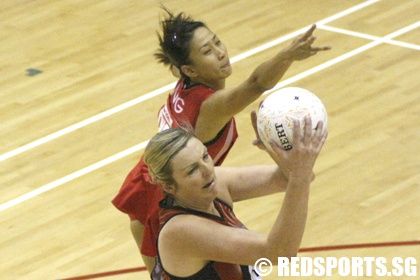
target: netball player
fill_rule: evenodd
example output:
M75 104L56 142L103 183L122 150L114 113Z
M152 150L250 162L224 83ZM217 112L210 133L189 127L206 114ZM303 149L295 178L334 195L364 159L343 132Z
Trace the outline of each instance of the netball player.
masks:
M181 127L164 130L151 139L145 151L145 161L153 178L165 194L165 198L160 203L160 229L157 246L158 252L158 262L151 279L220 279L224 280L259 279L258 272L251 266L260 258L267 258L275 264L278 257L291 257L296 256L303 236L308 210L309 187L313 178L313 167L327 137L327 133L322 131L322 121L312 137L312 121L307 117L304 127L304 134L301 138L299 121L295 121L293 147L288 153L276 145L272 145L274 152L269 152L276 165L238 167L215 167L206 147L193 135L192 131ZM271 194L285 191L284 200L275 223L268 235L248 231L235 216L232 209L234 202Z
M158 116L160 131L186 123L192 126L198 139L203 142L215 165L221 165L227 154L238 136L235 123L234 116L259 97L267 90L272 89L276 85L293 62L305 59L330 48L311 46L316 39L312 34L317 26L310 27L308 31L295 39L289 46L282 50L271 59L259 65L244 82L233 88L225 88L226 79L231 75L232 71L228 54L226 47L217 35L210 30L203 22L194 20L182 13L175 15L166 9L167 16L161 21L162 33L158 37L160 47L156 55L157 60L167 66L171 67L172 72L180 78L172 94L169 95L166 103L160 110ZM151 182L150 175L142 157L139 162L128 175L119 192L112 202L121 211L128 214L130 218L130 227L134 238L140 250L145 264L150 272L155 263L156 251L156 241L158 230L158 202L164 198L158 186Z

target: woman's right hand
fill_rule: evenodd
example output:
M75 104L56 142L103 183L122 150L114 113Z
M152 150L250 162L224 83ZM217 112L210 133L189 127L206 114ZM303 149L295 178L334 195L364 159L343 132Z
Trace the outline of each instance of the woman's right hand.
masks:
M320 51L330 50L331 48L330 46L314 47L312 45L316 38L313 33L316 28L316 26L314 23L304 34L300 35L287 47L283 51L283 53L287 59L295 61L303 60L316 54Z

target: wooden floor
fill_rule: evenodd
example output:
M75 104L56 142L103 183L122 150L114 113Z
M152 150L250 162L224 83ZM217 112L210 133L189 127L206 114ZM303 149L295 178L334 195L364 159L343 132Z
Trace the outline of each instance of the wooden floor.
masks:
M297 86L309 89L322 99L329 113L329 138L316 166L317 178L312 187L309 217L302 248L322 247L316 252L303 252L301 256L365 257L370 256L388 258L413 256L420 260L420 22L420 0L349 1L335 0L313 1L263 0L204 1L194 0L94 0L90 1L72 0L2 0L0 7L0 279L63 279L84 276L89 280L96 274L116 274L106 279L149 279L146 272L130 272L125 269L144 267L131 235L127 216L117 211L111 203L126 175L139 159L145 142L157 131L156 113L176 80L165 68L154 61L153 54L157 47L156 31L161 13L160 2L175 12L183 11L207 23L228 47L234 72L228 81L228 86L236 85L247 77L258 63L268 59L290 42L290 36L318 22L318 45L330 44L333 49L308 60L294 64L279 86ZM236 204L235 213L252 230L268 232L282 202L282 194ZM269 163L269 158L251 145L254 136L249 119L250 111L257 108L259 100L237 116L240 138L225 163L230 166ZM328 246L371 244L367 247L332 250ZM332 277L314 277L318 279L341 279L335 270ZM274 272L267 279L278 279ZM264 44L274 42L271 48Z

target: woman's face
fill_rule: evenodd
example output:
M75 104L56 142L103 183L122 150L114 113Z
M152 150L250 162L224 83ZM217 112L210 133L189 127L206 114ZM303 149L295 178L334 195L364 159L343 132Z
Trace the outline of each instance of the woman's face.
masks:
M174 156L171 163L173 174L176 184L173 195L179 201L188 202L185 204L190 204L196 202L200 204L204 201L213 201L217 193L215 179L214 165L211 157L207 152L207 148L196 138L191 138L184 149L183 149Z
M207 27L200 27L195 30L193 38L191 42L190 58L191 62L190 66L194 71L192 79L215 80L224 79L231 75L232 71L227 50L224 44L220 41L216 35L211 32Z

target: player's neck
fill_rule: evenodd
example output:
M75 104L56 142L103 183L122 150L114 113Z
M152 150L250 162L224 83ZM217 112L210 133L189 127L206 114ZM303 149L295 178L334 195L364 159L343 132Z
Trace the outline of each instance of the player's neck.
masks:
M214 200L198 201L190 202L192 201L183 201L179 199L175 199L173 202L173 206L179 206L188 209L210 214L216 216L220 216L220 215L216 208L215 209Z
M197 83L202 84L208 87L209 87L215 91L217 91L225 88L225 79L209 80L204 80L198 79L200 80L192 80L193 83Z

